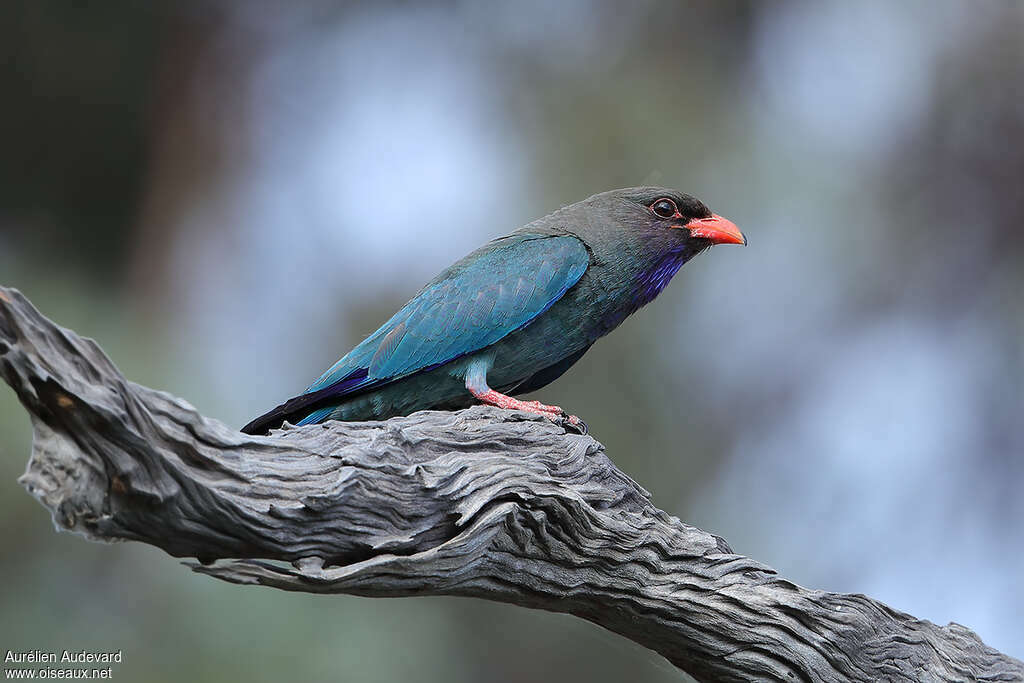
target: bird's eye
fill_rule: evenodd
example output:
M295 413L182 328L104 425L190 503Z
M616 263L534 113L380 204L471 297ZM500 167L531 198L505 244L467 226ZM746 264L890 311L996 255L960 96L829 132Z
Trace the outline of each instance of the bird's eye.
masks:
M650 205L650 209L655 215L666 219L674 217L678 212L675 202L667 198L660 198Z

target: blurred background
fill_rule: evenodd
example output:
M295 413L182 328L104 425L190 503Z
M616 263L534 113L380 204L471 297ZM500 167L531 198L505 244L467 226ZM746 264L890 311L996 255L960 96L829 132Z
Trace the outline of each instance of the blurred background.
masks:
M811 588L865 593L923 619L967 624L991 646L1024 657L1024 25L1024 5L1013 2L539 2L499 3L179 2L14 0L0 8L0 283L19 288L50 318L98 341L130 379L183 396L205 413L236 426L298 392L444 267L485 241L564 205L612 188L654 182L692 192L745 230L748 248L717 248L686 265L669 288L540 395L585 417L616 463L651 491L656 504ZM317 597L233 586L193 574L159 551L136 543L102 546L54 532L48 514L16 484L30 450L29 420L9 389L0 389L0 649L123 649L117 680L568 681L678 681L686 678L653 653L575 618L465 599Z

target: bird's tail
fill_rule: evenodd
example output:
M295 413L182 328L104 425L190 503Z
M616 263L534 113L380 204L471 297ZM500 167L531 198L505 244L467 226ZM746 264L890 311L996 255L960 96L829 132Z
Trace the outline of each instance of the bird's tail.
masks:
M265 434L272 429L278 428L286 421L295 425L315 424L324 421L336 407L337 397L324 390L300 395L291 399L249 422L240 430L244 433L255 435ZM323 405L327 401L331 401L331 405Z

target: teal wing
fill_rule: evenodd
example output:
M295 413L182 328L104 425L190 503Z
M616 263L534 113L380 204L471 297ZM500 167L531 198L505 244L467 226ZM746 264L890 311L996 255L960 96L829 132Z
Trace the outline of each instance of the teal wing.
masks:
M315 422L322 417L320 408L350 394L359 393L415 373L428 370L487 347L528 324L557 301L581 278L590 261L585 245L577 237L522 234L497 240L452 266L424 288L394 316L308 387L305 393L247 425L244 431L265 431L265 426L284 419Z

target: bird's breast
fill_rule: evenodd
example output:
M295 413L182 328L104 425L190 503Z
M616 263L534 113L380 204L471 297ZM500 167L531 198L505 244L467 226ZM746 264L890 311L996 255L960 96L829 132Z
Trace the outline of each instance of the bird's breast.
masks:
M588 347L622 323L627 317L659 294L687 259L685 254L674 253L663 257L650 257L646 262L635 259L612 259L592 265L575 285L568 290L554 305L527 325L494 345L490 351L494 356L494 366L488 377L495 380L495 385L510 384L524 380L539 370L556 363Z

